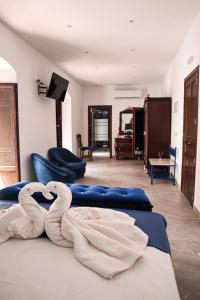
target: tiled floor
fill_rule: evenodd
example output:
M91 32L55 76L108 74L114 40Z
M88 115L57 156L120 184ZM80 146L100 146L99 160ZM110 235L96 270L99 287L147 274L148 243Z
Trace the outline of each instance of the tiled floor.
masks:
M87 171L85 177L78 182L111 186L132 187L139 187L144 189L154 206L153 211L158 212L164 215L167 221L168 225L167 229L172 252L172 257L174 264L179 287L181 289L182 299L193 300L200 299L200 269L196 268L198 264L200 267L200 221L183 194L178 190L177 186L173 186L170 182L161 180L155 180L155 183L151 186L149 176L144 172L143 161L125 160L118 160L101 157L95 157L93 160L87 163ZM194 295L191 294L190 288L195 289L188 281L188 291L184 289L186 285L182 277L184 269L185 271L186 283L188 278L194 277L193 284L195 279L197 281L198 285Z

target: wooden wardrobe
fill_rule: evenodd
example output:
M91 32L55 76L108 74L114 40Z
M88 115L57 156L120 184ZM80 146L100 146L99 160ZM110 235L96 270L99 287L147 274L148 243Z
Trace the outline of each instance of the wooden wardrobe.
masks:
M149 166L149 158L159 158L159 152L162 153L163 158L169 157L169 149L171 141L171 98L156 98L146 97L144 105L144 165L147 170Z

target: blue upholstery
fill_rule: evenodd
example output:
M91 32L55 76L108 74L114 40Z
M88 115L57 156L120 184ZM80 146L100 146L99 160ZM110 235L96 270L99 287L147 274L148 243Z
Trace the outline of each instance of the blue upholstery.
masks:
M86 169L86 162L72 153L72 152L67 149L60 147L56 147L58 148L53 148L49 149L48 153L50 160L57 163L61 166L63 166L71 170L75 173L76 177L76 179L82 178L84 176Z
M153 206L143 190L138 188L132 188L110 187L100 186L96 185L76 184L68 184L72 192L73 200L73 205L86 206L92 206L112 208L122 208L133 209L146 210L151 211Z
M16 200L17 202L18 198L18 194L22 187L23 188L27 183L28 185L29 181L21 181L23 182L18 182L2 189L0 191L0 200L11 200L9 199Z
M18 197L19 191L27 184L31 182L29 181L21 181L23 182L18 182L2 189L0 191L0 200L4 200L8 201L11 199L13 200L11 201L16 201L17 204L18 200ZM44 203L48 201L44 198L44 197L41 192L35 192L33 196L36 200L38 202ZM51 204L51 201L50 202Z
M98 148L94 147L86 146L82 146L80 149L83 151L88 151L86 150L93 151L94 151Z
M121 209L119 210L127 214L135 219L135 225L137 226L145 232L149 237L148 243L147 245L158 249L169 254L171 254L171 252L169 242L166 231L167 223L164 217L158 213L142 211L137 211L126 209Z
M75 173L65 167L61 167L49 161L40 155L35 153L34 152L31 156L32 164L36 179L40 182L46 184L50 181L60 181L64 183L71 183L74 181L75 177Z
M146 195L142 189L136 188L129 188L109 187L93 185L75 184L68 184L72 192L72 204L82 206L91 206L113 208L123 208L130 209L151 211L153 206ZM19 191L24 185L29 182L25 181L10 186L0 190L0 200L17 200ZM34 198L39 202L48 202L41 193L35 193Z

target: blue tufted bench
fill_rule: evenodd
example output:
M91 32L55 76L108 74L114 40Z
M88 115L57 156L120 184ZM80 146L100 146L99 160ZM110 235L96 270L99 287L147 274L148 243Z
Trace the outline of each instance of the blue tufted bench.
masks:
M73 205L93 206L111 208L124 208L131 209L146 210L151 211L153 207L145 193L143 189L137 188L132 188L110 187L96 185L76 184L68 184L72 192L73 198Z
M153 206L143 190L139 188L132 188L110 187L96 185L76 184L67 184L72 192L72 205L85 206L99 207L112 208L121 208L130 209L151 211ZM20 182L0 190L0 200L18 200L18 194L21 188L29 182L24 180L24 182ZM38 202L47 202L47 200L43 197L41 193L36 193L34 196Z

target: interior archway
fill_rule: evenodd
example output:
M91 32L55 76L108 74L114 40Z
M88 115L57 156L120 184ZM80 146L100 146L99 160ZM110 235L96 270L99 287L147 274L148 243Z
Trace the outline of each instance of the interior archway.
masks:
M17 83L17 74L15 70L6 60L1 57L0 58L0 83Z
M4 58L0 57L0 129L2 134L0 136L0 189L6 186L16 182L20 180L19 161L19 153L18 130L18 114L17 91L17 74L15 70Z

